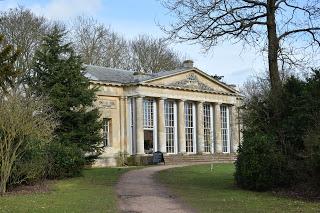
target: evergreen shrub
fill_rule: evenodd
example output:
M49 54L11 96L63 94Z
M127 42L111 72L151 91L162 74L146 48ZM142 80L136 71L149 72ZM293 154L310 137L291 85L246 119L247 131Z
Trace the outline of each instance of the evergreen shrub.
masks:
M284 157L278 150L275 145L273 138L260 133L251 133L245 132L243 143L239 147L237 160L235 164L236 168L235 177L236 184L245 189L253 190L262 191L270 189L274 187L286 185L289 180L288 175L285 171L286 161Z

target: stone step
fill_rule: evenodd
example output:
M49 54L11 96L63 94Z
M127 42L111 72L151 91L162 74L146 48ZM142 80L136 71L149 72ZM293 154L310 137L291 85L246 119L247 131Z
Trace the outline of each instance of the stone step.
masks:
M234 154L215 154L213 155L164 155L164 157L166 164L174 164L193 163L231 163L235 161L236 159L236 155Z
M185 163L189 164L196 163L194 164L199 163L208 163L206 164L215 163L213 164L218 163L232 163L235 161L229 161L223 160L225 161L200 161L194 162L196 161L186 162L167 162L166 160L166 165L172 165L183 164L187 164Z

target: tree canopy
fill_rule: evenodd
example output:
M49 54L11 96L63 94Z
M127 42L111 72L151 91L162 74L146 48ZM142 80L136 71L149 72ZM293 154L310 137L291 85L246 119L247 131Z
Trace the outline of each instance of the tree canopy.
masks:
M92 106L95 99L95 88L91 88L89 80L84 75L84 70L81 58L76 55L70 43L64 43L65 32L55 26L54 29L45 37L40 49L36 51L31 76L29 80L29 84L34 92L37 96L47 96L50 101L54 111L56 111L60 119L60 125L56 128L55 132L58 142L65 144L77 144L84 152L99 152L101 147L100 129L99 114L97 109Z
M13 87L14 79L19 75L19 71L15 69L14 65L18 57L20 52L19 51L14 49L13 45L7 44L6 46L4 36L0 34L0 88L3 92L7 92L8 88L8 84Z
M200 43L208 50L219 43L219 42L232 39L236 41L243 41L257 47L261 47L266 50L268 57L269 75L272 91L277 95L281 89L281 82L278 63L281 61L287 64L293 64L297 62L298 52L299 49L301 54L309 50L319 47L320 43L320 2L317 0L306 0L302 1L290 0L206 0L187 0L183 1L177 0L162 0L164 6L170 11L177 20L168 27L162 27L171 39L175 39L181 41L192 41Z

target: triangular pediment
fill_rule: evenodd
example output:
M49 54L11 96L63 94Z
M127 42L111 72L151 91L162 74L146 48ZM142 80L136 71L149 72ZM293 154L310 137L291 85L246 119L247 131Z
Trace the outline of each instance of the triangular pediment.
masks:
M158 78L145 81L144 83L152 85L160 86L164 86L177 88L197 90L209 92L216 92L233 93L237 93L237 91L230 87L216 80L210 76L203 72L197 69L193 69L189 70L186 70L181 72L170 74Z

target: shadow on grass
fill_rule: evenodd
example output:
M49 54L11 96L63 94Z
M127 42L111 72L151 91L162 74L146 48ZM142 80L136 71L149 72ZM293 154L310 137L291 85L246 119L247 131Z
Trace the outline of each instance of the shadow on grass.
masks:
M174 193L194 208L199 210L199 212L320 212L320 203L316 203L276 196L269 192L255 192L243 190L235 186L233 177L234 169L234 164L215 164L212 172L210 169L210 165L201 165L178 168L163 171L158 175L157 179L171 188Z

